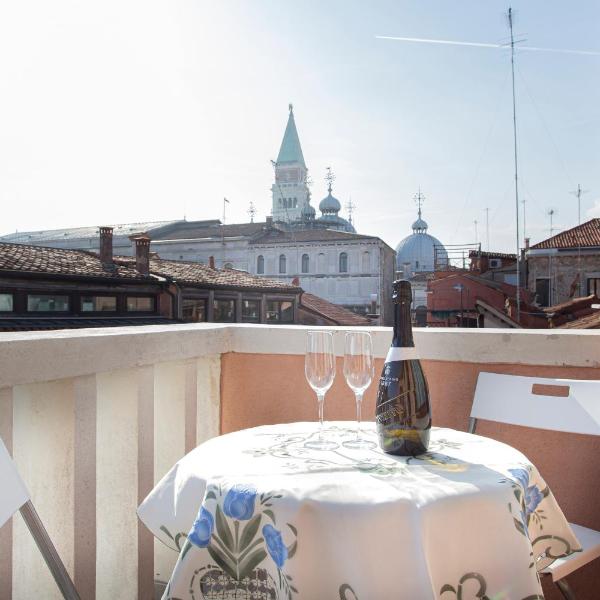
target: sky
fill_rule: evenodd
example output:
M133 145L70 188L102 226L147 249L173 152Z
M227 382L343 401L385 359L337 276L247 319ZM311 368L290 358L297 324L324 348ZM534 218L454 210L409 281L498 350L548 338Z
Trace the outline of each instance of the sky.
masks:
M276 157L292 102L305 159L312 178L313 205L326 195L325 170L330 165L336 176L333 193L344 205L352 199L357 231L378 236L394 247L408 233L417 213L413 197L420 187L426 199L422 210L430 232L446 244L482 242L490 250L511 252L516 248L510 52L504 49L424 44L376 39L377 35L498 43L507 41L506 2L491 0L373 0L324 0L113 1L0 2L0 234L18 231L156 220L222 218L224 196L228 198L226 222L247 222L250 201L262 221L271 208L272 160ZM579 183L587 192L582 197L582 220L600 214L600 56L520 51L516 57L516 80L520 194L524 200L526 234L534 243L549 236L551 208L555 230L577 225L577 201L571 193ZM529 46L600 51L600 3L593 1L522 0L514 2L517 38Z

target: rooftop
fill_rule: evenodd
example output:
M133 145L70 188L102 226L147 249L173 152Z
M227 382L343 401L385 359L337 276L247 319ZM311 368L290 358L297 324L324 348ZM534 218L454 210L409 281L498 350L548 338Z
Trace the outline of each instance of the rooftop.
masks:
M301 297L301 305L312 312L324 316L335 324L342 326L364 326L371 325L371 320L366 317L357 314L343 307L328 301L312 294L304 292Z
M77 277L111 279L121 279L147 281L149 277L141 274L131 266L125 264L110 266L104 265L96 253L80 250L76 250L53 248L20 244L0 243L0 271L58 275L65 277Z
M321 241L342 241L369 240L380 240L375 236L353 233L330 229L313 229L286 231L274 227L264 231L264 233L254 238L250 243L255 244L289 243L298 242Z
M593 248L600 247L600 218L594 218L584 223L559 233L530 247L531 250L542 249L574 249L579 247L584 248Z

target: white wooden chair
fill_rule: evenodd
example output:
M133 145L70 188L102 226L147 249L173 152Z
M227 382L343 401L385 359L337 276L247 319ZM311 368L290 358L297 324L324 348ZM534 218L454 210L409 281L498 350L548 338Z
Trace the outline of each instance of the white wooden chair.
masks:
M15 465L1 438L0 440L0 488L2 492L0 499L0 527L18 510L23 518L58 586L65 600L81 600L72 581L31 501L26 487L18 473Z
M549 430L600 436L600 381L556 379L518 376L481 372L478 379L469 422L469 432L474 433L479 419ZM570 524L576 537L582 545L583 551L556 560L542 572L549 575L567 600L574 600L575 596L564 577L600 556L600 532L574 524Z

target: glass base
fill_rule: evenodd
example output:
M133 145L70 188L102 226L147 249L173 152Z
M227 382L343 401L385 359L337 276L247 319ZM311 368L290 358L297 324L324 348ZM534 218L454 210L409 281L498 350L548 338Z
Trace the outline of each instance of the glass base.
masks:
M376 447L376 443L360 438L359 439L355 439L343 442L342 444L345 448L356 449L372 449Z
M304 443L304 446L307 448L317 450L333 450L339 447L337 443L329 440L323 439L315 439L313 440L309 440Z

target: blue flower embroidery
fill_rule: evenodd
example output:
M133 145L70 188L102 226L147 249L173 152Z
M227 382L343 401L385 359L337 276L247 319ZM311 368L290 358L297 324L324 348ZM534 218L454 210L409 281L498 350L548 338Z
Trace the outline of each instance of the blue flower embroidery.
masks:
M256 489L251 486L240 484L235 484L228 492L225 498L223 508L224 513L231 518L239 520L248 520L253 516L256 496Z
M268 524L263 527L262 532L267 545L268 552L277 566L281 569L288 556L288 550L282 539L281 532L269 524Z
M197 517L193 524L192 529L188 535L189 541L200 548L207 547L210 541L214 527L214 519L211 513L202 506Z
M521 468L519 469L509 469L509 472L516 478L523 489L525 498L524 500L525 506L525 513L527 517L532 514L543 499L543 495L537 486L529 486L529 471Z

